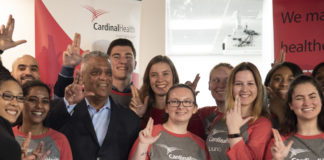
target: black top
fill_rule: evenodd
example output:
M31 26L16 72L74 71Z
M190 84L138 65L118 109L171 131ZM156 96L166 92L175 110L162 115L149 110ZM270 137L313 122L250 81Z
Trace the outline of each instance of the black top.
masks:
M15 139L10 123L5 119L0 116L0 160L20 160L21 158L21 150L20 146L16 140Z

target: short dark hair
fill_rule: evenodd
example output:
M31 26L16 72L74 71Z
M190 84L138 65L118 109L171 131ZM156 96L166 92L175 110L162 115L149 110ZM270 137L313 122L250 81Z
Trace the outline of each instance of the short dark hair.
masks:
M15 82L20 85L16 79L9 74L2 74L1 72L0 77L0 88L4 82L9 81L10 81L10 80Z
M324 67L324 62L322 62L320 63L314 67L313 71L312 72L312 77L314 77L315 79L315 77L318 73L319 69L322 67Z
M234 68L231 64L227 63L220 63L216 65L215 65L210 72L209 77L209 82L211 80L212 72L218 68L220 67L224 67L230 70L232 70Z
M297 75L303 74L302 70L301 69L297 64L290 62L284 62L279 64L278 64L273 67L268 73L265 79L264 85L267 86L269 86L269 84L274 73L278 70L283 67L288 67L291 71L292 72L294 77L299 76Z
M108 48L107 53L109 57L111 54L112 49L116 46L127 46L131 47L134 57L135 59L136 57L136 52L132 42L131 41L127 39L119 38L120 39L116 39L111 42Z
M23 95L26 96L28 95L30 90L32 89L30 88L37 87L41 87L45 88L49 95L50 95L51 91L49 87L46 84L39 80L30 80L32 81L27 81L25 84L24 83L22 87L23 91Z
M290 109L289 105L292 101L292 95L296 87L297 86L301 84L309 83L313 85L316 89L320 97L322 106L323 106L324 102L323 95L320 86L316 82L314 78L306 75L300 75L297 77L292 81L288 90L287 96L287 100L285 106L285 118L284 122L280 128L280 133L286 135L290 134L292 132L297 132L297 117L295 113ZM324 131L324 109L322 108L317 118L317 124L320 130L323 131Z

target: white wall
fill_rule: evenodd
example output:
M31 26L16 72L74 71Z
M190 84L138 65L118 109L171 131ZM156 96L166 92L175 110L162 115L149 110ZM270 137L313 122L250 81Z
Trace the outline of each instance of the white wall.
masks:
M143 81L142 77L143 77L146 67L149 61L155 56L160 54L165 55L165 0L142 0L142 5L141 28L140 40L139 59L138 64L140 76L139 81L140 82L139 86L141 86Z
M5 3L8 1L6 0L0 0L0 24L6 24L8 19L9 14L12 14L15 19L15 28L13 36L13 40L17 40L24 39L28 42L17 47L5 51L1 57L3 63L6 68L11 71L11 66L14 60L18 57L20 57L25 54L29 54L33 56L35 55L35 43L34 38L35 40L34 13L34 0L10 0L10 3ZM21 4L19 5L14 5L16 4Z

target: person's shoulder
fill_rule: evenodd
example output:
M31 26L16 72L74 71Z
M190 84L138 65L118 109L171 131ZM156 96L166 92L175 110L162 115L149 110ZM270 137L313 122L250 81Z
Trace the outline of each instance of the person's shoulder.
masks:
M270 120L267 118L262 116L260 117L254 122L256 123L260 124L258 123L265 124L270 124L271 125L272 124Z
M188 132L188 133L194 140L199 142L199 144L204 144L205 142L203 139L198 136L194 134L189 131Z
M47 134L47 136L49 136L56 142L60 142L64 141L64 142L68 141L65 135L62 133L54 129L50 128L49 129L49 130Z
M217 106L206 106L204 107L200 108L199 107L198 112L209 112L218 111L219 110Z
M114 101L111 97L109 98L112 112L112 114L124 115L121 117L124 119L134 119L138 120L140 119L131 109L123 107L123 106L119 104L114 102Z
M265 128L272 128L272 122L267 118L262 116L258 118L258 119L251 123L249 123L249 126L252 127L252 126L257 127L261 126Z

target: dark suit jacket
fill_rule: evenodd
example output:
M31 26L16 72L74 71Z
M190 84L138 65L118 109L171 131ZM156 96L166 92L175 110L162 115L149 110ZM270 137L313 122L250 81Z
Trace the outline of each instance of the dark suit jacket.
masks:
M103 143L101 147L99 145L92 122L86 104L85 100L83 100L75 106L73 115L70 116L67 111L63 100L59 100L53 103L54 105L49 114L48 120L49 126L60 131L65 134L68 139L70 143L74 160L93 160L97 159L110 160L126 160L128 156L129 151L137 137L140 127L140 120L138 116L132 111L130 109L126 109L114 103L110 97L111 107L111 114L110 121L107 133Z

